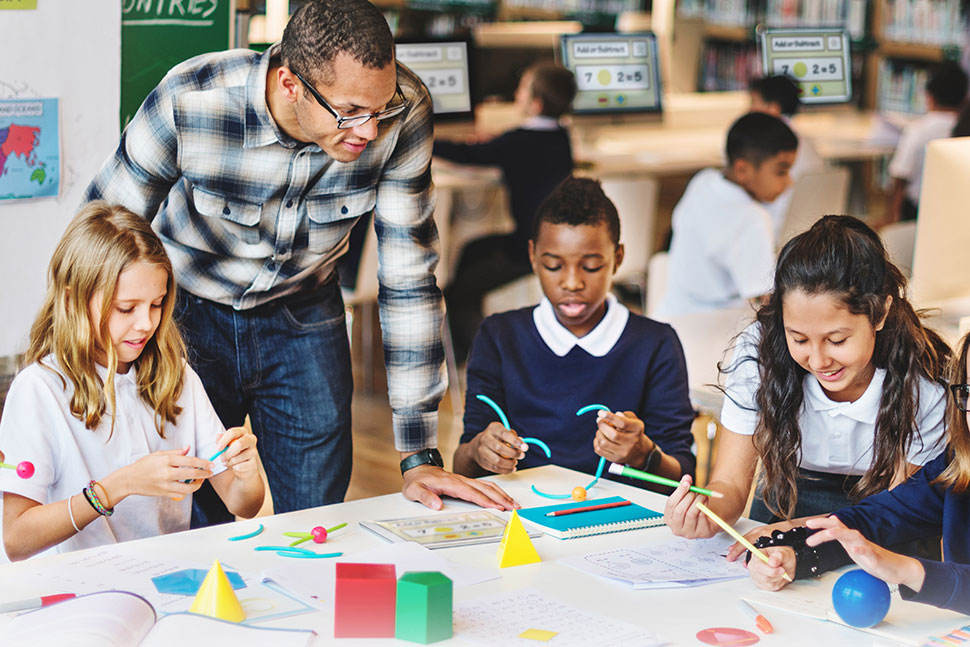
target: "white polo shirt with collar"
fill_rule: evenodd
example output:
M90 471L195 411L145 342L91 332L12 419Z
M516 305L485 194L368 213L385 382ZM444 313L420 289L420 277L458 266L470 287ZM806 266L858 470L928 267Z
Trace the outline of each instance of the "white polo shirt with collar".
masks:
M869 385L861 397L853 402L837 402L830 399L814 376L806 375L803 380L803 403L798 422L801 432L801 468L822 472L860 476L870 467L873 457L873 440L886 370L877 368ZM753 435L758 422L758 411L755 398L760 381L756 357L760 332L759 323L748 327L739 338L733 358L726 375L726 396L721 415L721 423L726 429L744 435ZM942 385L923 378L919 383L919 406L916 417L920 438L915 438L908 452L907 461L912 464L922 466L937 456L945 447L945 418L946 392Z
M15 377L7 396L0 425L0 446L8 462L31 461L36 469L31 479L21 479L11 470L0 470L0 492L10 492L44 504L61 501L65 523L69 518L65 498L78 493L92 480L97 480L153 452L178 449L190 445L189 455L207 458L216 453L218 439L225 429L212 406L196 373L186 364L183 391L178 401L183 410L175 424L165 422L163 439L156 430L154 413L139 395L134 365L125 373L115 375L116 413L113 432L110 413L105 413L97 429L91 430L69 412L74 383L50 369L59 365L51 355L42 360L46 367L36 363L26 367ZM133 495L114 505L114 515L100 517L48 552L64 552L185 530L189 528L192 500L191 495L178 502L170 498ZM217 459L213 473L221 473L226 466ZM99 376L104 380L108 371L99 366ZM88 504L76 499L75 506Z
M600 322L588 333L582 337L577 337L560 323L556 317L551 302L544 296L533 312L533 319L540 336L546 344L557 356L562 357L569 353L573 347L578 346L593 356L601 357L607 354L615 345L625 330L629 317L629 309L620 303L611 292L606 298L607 310Z

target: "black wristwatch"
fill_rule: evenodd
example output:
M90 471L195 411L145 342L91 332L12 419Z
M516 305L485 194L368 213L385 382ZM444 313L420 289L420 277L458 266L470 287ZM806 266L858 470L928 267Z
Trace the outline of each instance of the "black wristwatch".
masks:
M407 457L401 461L400 466L402 475L407 471L418 466L428 464L443 468L444 464L440 452L435 448L430 448L415 453Z
M656 471L662 459L662 453L658 445L654 442L654 448L647 456L643 470L652 474L656 474Z

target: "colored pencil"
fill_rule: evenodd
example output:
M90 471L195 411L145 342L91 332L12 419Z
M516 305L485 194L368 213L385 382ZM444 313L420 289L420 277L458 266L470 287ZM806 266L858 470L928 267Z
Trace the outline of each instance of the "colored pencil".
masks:
M759 612L747 602L742 599L738 599L738 605L742 612L752 620L755 624L763 633L768 634L773 633L773 627L769 621Z
M699 501L695 501L694 505L732 537L750 551L754 555L767 564L770 564L768 556L756 547L705 505ZM792 583L792 579L787 573L783 573L783 578Z
M675 488L680 485L679 481L659 476L616 463L612 463L609 468L610 473L663 485ZM707 489L694 486L690 486L689 490L693 492L713 498L722 498L724 494Z
M57 594L4 603L0 603L0 613L6 613L20 611L42 607L76 597L76 595L71 593L65 594Z
M625 500L614 502L601 504L577 508L572 508L553 511L546 513L545 516L550 517L562 516L572 514L599 510L627 506L632 504L629 500Z

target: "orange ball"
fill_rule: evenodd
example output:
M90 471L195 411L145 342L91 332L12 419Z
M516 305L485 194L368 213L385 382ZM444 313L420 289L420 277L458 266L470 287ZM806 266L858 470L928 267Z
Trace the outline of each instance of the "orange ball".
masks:
M582 501L586 500L587 496L587 492L585 488L581 486L578 486L573 489L571 493L571 497L576 501Z

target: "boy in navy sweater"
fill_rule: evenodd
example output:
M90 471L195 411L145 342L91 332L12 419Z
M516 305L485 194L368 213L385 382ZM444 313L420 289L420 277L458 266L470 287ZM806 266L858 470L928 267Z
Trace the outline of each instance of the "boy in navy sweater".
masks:
M576 92L576 84L572 72L556 64L542 63L531 66L522 76L515 95L515 102L524 119L520 126L488 141L475 143L460 143L438 140L434 144L434 155L458 163L501 167L509 193L511 212L516 228L511 234L488 236L472 241L463 249L455 274L445 293L454 344L458 360L463 360L482 319L481 300L487 292L531 272L527 248L535 211L548 194L572 172L573 162L568 132L559 119L568 112Z
M685 360L678 337L671 327L631 313L610 294L612 279L623 258L618 214L596 180L567 178L538 208L528 249L532 267L539 278L545 296L539 305L495 315L485 320L474 342L469 360L463 437L454 457L454 472L470 476L511 472L517 469L552 463L590 473L594 472L600 457L674 479L694 472L696 460L691 451L693 410L689 401ZM505 429L490 408L475 397L480 394L494 399L507 413L512 429ZM519 435L540 438L551 448L551 459L528 448ZM578 409L592 403L607 405L614 413L599 412L598 417L575 415Z

